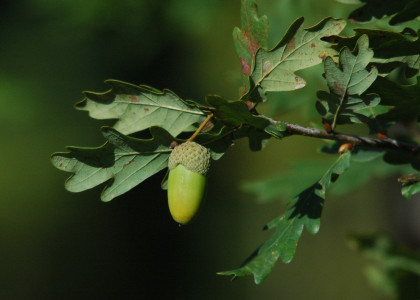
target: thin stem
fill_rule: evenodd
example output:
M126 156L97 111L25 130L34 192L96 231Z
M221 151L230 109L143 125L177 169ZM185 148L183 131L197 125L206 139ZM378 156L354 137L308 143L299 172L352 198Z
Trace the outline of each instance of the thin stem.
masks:
M380 148L400 150L407 151L412 153L416 152L420 150L420 145L412 144L388 138L382 139L358 136L354 135L344 134L333 132L329 133L325 131L314 128L306 127L295 124L284 122L286 126L286 131L285 135L291 136L292 135L299 135L312 137L317 138L333 140L340 141L353 144L355 146L363 146L367 147ZM271 124L277 124L282 122L270 118L263 115L259 115L270 121Z
M343 105L346 94L348 92L348 88L351 80L352 78L350 75L349 77L345 86L346 86L346 89L342 93L339 105L334 115L333 122L331 125L332 130L334 131L336 126L338 117L341 109ZM353 74L354 69L356 64L358 60L358 56L357 55L355 63L353 63L351 69L351 73L349 74Z
M205 119L194 133L187 141L193 141L196 137L202 130L204 127L214 115L213 113L212 113L208 115L206 119Z
M261 114L256 113L257 116L267 119L271 124L275 125L283 122L286 126L286 132L283 132L284 136L298 135L307 136L315 138L326 139L340 141L345 143L349 143L355 146L359 146L377 148L390 149L406 151L414 154L420 151L420 145L407 143L389 138L381 139L345 134L340 133L333 131L329 132L315 128L307 127L291 123L276 120ZM211 113L207 117L192 136L187 140L192 142L204 127L215 114ZM206 107L206 110L213 111L215 109ZM255 110L255 106L249 107L250 110Z

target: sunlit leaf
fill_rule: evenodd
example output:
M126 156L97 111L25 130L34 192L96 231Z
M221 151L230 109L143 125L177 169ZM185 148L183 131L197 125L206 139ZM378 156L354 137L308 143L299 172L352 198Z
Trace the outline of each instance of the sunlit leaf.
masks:
M405 175L398 178L398 183L399 181L402 185L402 189L401 190L402 194L406 199L410 199L414 194L420 193L420 177L416 174L411 174L409 175Z
M271 124L264 128L266 129L263 130L269 134L277 138L282 138L287 130L286 124L281 122L280 122L276 124Z
M409 199L414 195L420 193L420 182L417 182L415 183L403 186L401 190L402 195L407 199Z
M241 268L230 271L220 272L219 275L232 275L235 277L241 276L254 275L254 279L257 284L261 283L269 274L279 258L285 263L289 263L293 258L304 227L312 234L316 234L319 230L320 226L320 219L325 198L326 190L343 172L348 169L350 162L350 153L346 152L337 159L337 160L320 179L320 180L299 194L292 202L292 207L282 215L268 223L266 227L268 229L277 228L272 236L247 259Z
M241 96L247 92L249 88L249 81L248 77L251 73L252 68L256 52L260 48L267 49L268 45L268 18L265 16L259 17L257 5L255 0L241 0L241 28L235 27L233 31L233 42L241 63L241 70L243 81L243 85L240 89L240 94Z
M65 188L71 192L80 192L94 187L106 182L108 183L101 195L102 201L109 201L118 196L128 191L148 178L167 167L167 161L171 151L169 147L173 139L167 132L160 128L156 127L151 128L152 139L143 140L126 136L109 127L103 127L102 132L107 141L102 147L93 148L67 147L71 152L61 153L54 153L51 158L53 165L59 169L64 171L74 173L65 183Z
M85 99L75 104L77 109L88 111L91 117L97 119L118 119L113 128L124 134L131 134L148 128L154 126L162 127L172 135L175 136L189 128L193 123L201 123L205 118L205 114L192 103L186 102L169 90L160 91L146 86L138 86L114 80L109 80L105 82L111 85L111 90L104 93L85 92Z
M265 100L265 96L267 92L275 92L299 89L307 85L304 79L295 74L295 72L321 63L325 57L335 55L336 51L329 47L329 44L321 40L321 38L341 32L345 25L345 21L340 19L327 18L311 28L303 29L303 18L300 18L294 22L278 45L269 51L261 49L257 52L255 59L255 64L250 77L250 90L242 99L258 102Z
M374 52L374 56L371 60L371 64L378 68L379 74L386 75L398 68L405 67L404 72L406 77L410 78L414 76L418 73L420 65L420 41L416 32L407 28L402 32L397 32L381 30L366 29L358 28L359 29L354 29L355 35L351 37L332 36L323 39L334 44L333 47L337 50L347 47L351 49L355 48L358 39L363 35L367 35L369 38L369 46Z

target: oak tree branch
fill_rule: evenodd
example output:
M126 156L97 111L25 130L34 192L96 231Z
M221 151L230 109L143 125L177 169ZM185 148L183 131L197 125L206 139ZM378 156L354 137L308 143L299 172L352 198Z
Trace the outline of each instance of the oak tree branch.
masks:
M286 136L295 135L309 136L310 137L325 139L340 141L347 143L351 143L352 145L357 146L391 149L407 151L412 153L416 152L420 149L419 145L407 143L389 138L381 139L360 136L345 134L334 132L328 132L314 128L301 126L300 125L284 122L283 122L286 126L286 132L284 133ZM274 125L281 122L270 118L263 115L259 115L270 121L270 123Z

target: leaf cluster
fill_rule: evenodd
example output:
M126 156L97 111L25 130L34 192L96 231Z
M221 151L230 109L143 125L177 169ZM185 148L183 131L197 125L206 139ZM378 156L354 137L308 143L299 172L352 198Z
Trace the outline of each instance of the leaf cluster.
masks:
M347 18L353 22L362 23L371 21L374 19L381 19L385 17L391 17L389 21L389 25L395 25L415 19L420 15L420 0L402 0L398 1L388 0L336 0L339 2L350 4L365 4L353 11Z
M171 91L157 89L143 85L135 85L109 79L110 90L103 93L85 92L85 98L76 104L76 109L88 112L90 117L97 119L114 119L114 126L101 128L106 141L101 147L68 147L69 152L52 154L52 164L60 170L72 173L64 186L71 192L80 192L105 183L101 198L105 202L121 195L167 167L167 161L174 145L184 142L189 137L210 149L212 159L219 160L236 139L248 138L251 151L262 150L270 138L282 139L294 134L310 135L310 128L300 132L291 130L289 124L258 113L257 107L270 100L270 94L305 88L306 82L298 72L319 64L323 65L323 76L328 90L318 91L315 106L319 115L318 126L323 126L329 138L338 141L323 148L323 153L333 153L338 156L324 174L319 173L319 166L304 169L308 176L301 180L301 174L281 174L271 180L247 184L245 189L262 199L273 200L286 193L292 199L287 210L266 225L266 229L274 229L273 234L237 269L219 273L223 275L244 276L253 275L256 283L261 283L268 275L279 258L286 264L292 260L304 228L315 235L320 229L320 219L327 191L336 180L355 165L353 179L363 185L375 172L390 174L393 170L375 168L367 169L366 164L378 159L389 165L409 164L417 170L420 166L415 135L409 132L392 136L392 126L398 125L416 124L420 111L420 90L417 78L420 66L420 46L417 32L409 27L400 32L371 29L354 29L354 36L339 36L346 24L345 20L328 17L311 27L304 27L304 17L297 19L273 48L268 47L268 20L266 16L259 17L256 0L241 0L241 27L233 30L234 46L239 58L242 82L237 98L229 100L219 95L208 95L204 105L196 101L182 99ZM415 19L419 14L419 0L389 1L388 6L381 1L340 0L346 3L366 3L350 15L350 21L364 22L389 16L391 25ZM358 143L345 145L345 150L338 150L343 143L336 133L340 125L356 124L365 124L372 134L377 134L380 140L360 137ZM408 198L420 191L420 179L415 175L403 181L403 195ZM139 134L149 132L149 138L138 138ZM403 150L395 137L405 142ZM289 189L294 185L303 190ZM204 127L199 125L210 118ZM380 1L382 9L375 9ZM326 137L312 133L314 137ZM302 185L294 184L298 179ZM360 169L365 176L359 176ZM398 172L407 170L400 167ZM162 188L166 186L164 178Z

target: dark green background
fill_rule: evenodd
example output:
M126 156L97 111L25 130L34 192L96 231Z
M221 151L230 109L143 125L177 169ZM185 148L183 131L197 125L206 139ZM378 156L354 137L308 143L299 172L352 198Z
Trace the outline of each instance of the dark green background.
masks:
M371 181L369 190L357 191L348 196L327 198L320 233L315 237L304 234L293 263L286 265L279 263L264 283L256 287L251 277L230 282L228 277L216 276L216 272L237 267L270 233L260 231L264 224L283 212L285 207L281 202L264 205L257 204L253 198L240 192L238 185L245 180L259 179L282 170L296 157L325 157L313 151L323 142L297 137L271 142L265 151L253 154L248 150L246 141L238 141L221 160L212 165L207 202L201 215L193 225L179 228L171 219L167 208L165 192L160 189L162 173L109 203L102 203L99 198L102 187L75 195L64 190L63 183L68 175L53 168L49 161L51 152L64 151L64 145L97 146L103 143L98 127L113 123L90 119L86 113L73 110L73 104L82 98L82 90L105 91L108 87L102 82L109 78L150 85L158 89L169 88L185 99L203 100L206 94L215 93L234 99L240 82L240 66L231 41L232 28L240 24L239 1L206 0L150 1L100 1L8 0L0 4L0 169L0 299L320 299L381 299L368 285L363 275L365 260L346 246L345 235L348 230L369 231L383 229L418 242L418 235L406 215L413 210L400 195L396 181ZM271 46L279 39L294 19L305 15L307 27L327 16L344 17L354 8L333 1L261 0L261 11L270 17ZM280 110L296 101L308 101L308 108L301 114L291 111L281 117L285 120L298 122L314 114L315 91L324 85L318 73L303 92L284 94L280 103L273 106Z

